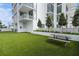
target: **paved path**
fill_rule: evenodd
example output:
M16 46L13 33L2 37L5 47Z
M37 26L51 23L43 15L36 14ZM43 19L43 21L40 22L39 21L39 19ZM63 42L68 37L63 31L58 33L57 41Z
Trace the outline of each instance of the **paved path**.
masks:
M48 36L53 36L51 34L59 35L63 35L71 37L71 40L78 41L79 41L79 35L77 35L65 34L55 33L43 32L33 32L31 33L36 34Z

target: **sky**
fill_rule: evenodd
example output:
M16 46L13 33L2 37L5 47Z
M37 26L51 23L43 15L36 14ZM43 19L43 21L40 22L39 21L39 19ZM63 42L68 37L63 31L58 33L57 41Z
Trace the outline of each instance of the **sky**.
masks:
M1 24L5 24L7 26L11 24L12 22L12 4L10 3L0 3L0 21L3 23Z

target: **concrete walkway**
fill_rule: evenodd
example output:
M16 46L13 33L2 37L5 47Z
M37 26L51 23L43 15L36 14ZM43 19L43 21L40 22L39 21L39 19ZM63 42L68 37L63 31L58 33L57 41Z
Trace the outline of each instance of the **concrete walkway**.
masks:
M51 34L59 35L63 35L71 37L71 40L78 41L79 41L79 35L75 35L67 34L55 33L43 32L33 32L31 33L36 34L48 36L53 36Z

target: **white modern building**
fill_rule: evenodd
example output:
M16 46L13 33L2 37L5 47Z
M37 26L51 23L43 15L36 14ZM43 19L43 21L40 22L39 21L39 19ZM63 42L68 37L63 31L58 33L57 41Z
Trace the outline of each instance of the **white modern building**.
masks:
M13 15L12 19L13 17L14 30L18 32L32 32L33 30L37 30L38 28L37 24L39 19L40 19L43 25L43 28L47 28L46 27L45 25L47 16L51 16L52 18L52 22L53 26L51 27L55 28L59 28L61 26L58 25L59 17L61 13L65 13L64 14L67 20L68 24L67 23L67 28L73 28L72 23L72 18L74 15L75 10L79 7L79 4L75 3L14 3L12 5L13 7L12 12L13 10Z

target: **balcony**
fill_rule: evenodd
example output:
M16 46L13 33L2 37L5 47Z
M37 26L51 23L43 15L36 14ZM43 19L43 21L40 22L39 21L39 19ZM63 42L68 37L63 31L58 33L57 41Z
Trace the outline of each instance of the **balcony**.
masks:
M28 6L29 7L34 8L34 7L33 3L23 3L24 6Z
M33 20L33 16L32 16L28 14L22 14L20 17L20 21L25 20Z
M24 3L20 4L20 11L22 11L26 12L27 10L27 12L34 9L34 4L32 3Z

